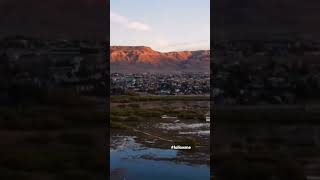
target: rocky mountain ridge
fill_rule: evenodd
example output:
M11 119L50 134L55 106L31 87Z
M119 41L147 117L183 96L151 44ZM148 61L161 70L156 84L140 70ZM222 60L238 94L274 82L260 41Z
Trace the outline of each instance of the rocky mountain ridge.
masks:
M198 72L209 72L210 64L210 50L189 51L169 52L159 52L154 50L149 47L143 46L110 46L110 56L111 72L165 72L175 71Z

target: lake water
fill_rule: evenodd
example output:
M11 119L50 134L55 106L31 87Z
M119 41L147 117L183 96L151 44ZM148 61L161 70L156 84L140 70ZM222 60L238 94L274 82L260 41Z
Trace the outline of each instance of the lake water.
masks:
M205 165L191 165L184 163L178 163L170 161L154 160L143 159L142 156L150 156L158 158L173 158L177 156L177 151L175 150L166 149L148 148L142 147L138 144L134 143L134 138L130 137L123 137L123 142L118 138L117 142L118 144L117 148L111 149L110 152L110 158L111 172L117 172L117 175L112 176L112 180L116 180L120 179L125 180L172 180L210 180L210 171L209 166Z

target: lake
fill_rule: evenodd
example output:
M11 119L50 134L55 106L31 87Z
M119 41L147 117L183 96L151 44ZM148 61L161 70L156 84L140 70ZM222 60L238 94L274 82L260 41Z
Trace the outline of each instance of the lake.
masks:
M172 180L170 179L185 180L210 180L210 167L207 165L200 165L174 161L168 160L158 160L161 159L165 159L176 158L178 154L177 150L166 149L152 148L147 148L142 145L135 142L135 137L112 137L112 143L116 144L116 148L110 149L111 180L151 180L161 180L165 179ZM152 157L152 159L145 158L147 157Z

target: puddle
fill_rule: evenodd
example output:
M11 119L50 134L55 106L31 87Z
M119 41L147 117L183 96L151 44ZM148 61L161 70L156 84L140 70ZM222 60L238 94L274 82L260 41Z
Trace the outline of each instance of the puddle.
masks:
M197 131L185 132L179 132L180 135L210 135L210 130L199 130L201 131Z
M160 123L156 126L159 126L159 128L169 130L176 130L193 129L210 128L210 123L189 123L191 124L183 123Z

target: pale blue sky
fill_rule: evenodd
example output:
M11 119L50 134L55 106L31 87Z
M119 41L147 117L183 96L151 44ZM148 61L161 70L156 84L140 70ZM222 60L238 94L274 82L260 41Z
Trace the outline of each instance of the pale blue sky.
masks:
M138 45L149 46L154 49L160 51L200 50L205 50L210 49L210 0L111 0L111 10L110 14L111 24L110 31L111 45L125 45L136 46Z

